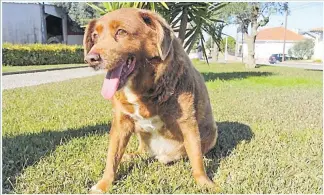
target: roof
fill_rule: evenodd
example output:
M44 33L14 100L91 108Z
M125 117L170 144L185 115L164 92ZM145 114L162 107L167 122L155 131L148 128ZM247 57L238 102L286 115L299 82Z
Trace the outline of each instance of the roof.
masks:
M284 38L285 28L281 27L276 27L272 28L269 28L262 30L259 31L256 38L257 41L268 40L276 41L277 40L282 40L283 42ZM303 36L296 33L292 31L287 29L286 32L286 40L289 41L300 41L305 39Z
M314 33L310 32L300 32L300 34L305 36L306 35L307 35L313 38L316 38L316 34L315 36Z
M314 28L309 31L311 32L323 32L323 27L319 27L321 28Z

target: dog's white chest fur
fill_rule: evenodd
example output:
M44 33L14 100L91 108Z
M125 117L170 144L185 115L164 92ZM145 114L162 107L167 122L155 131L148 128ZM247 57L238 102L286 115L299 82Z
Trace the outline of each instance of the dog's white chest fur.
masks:
M160 161L166 164L169 160L167 156L171 153L178 148L178 145L173 142L172 140L164 138L159 132L164 125L163 121L162 121L158 115L149 118L145 118L140 115L139 110L139 105L137 104L138 98L129 88L125 86L124 89L124 93L126 97L128 102L134 104L134 113L129 113L125 111L124 113L128 115L134 119L135 123L141 127L144 131L150 133L151 137L149 143L149 149L152 155L156 156L156 158Z
M127 87L124 88L124 93L126 97L128 102L133 104L134 108L134 113L123 112L126 114L132 117L135 121L141 128L147 132L154 133L158 131L162 128L164 124L158 115L149 118L145 118L140 115L139 110L139 106L137 103L138 99L136 95L133 92L132 94L131 90Z

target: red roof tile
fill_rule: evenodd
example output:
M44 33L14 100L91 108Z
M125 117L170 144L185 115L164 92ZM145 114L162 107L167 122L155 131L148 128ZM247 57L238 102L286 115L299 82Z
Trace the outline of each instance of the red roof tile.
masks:
M285 28L283 27L277 27L273 28L269 28L265 29L259 31L257 35L256 40L284 40L284 36ZM299 41L305 39L303 36L296 33L292 31L287 29L286 32L286 40L291 41Z

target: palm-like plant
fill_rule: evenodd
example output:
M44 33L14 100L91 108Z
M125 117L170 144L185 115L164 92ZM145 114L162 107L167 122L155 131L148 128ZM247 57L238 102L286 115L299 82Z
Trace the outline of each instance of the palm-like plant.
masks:
M204 44L205 40L203 34L205 32L210 35L214 42L215 42L218 46L222 39L221 36L222 30L225 24L219 17L222 8L229 3L223 3L187 2L170 2L166 3L162 2L104 2L100 4L86 3L102 15L108 12L114 11L114 10L127 7L133 7L145 9L149 9L155 11L159 13L168 21L175 32L178 33L178 37L182 42L185 49L187 53L190 53L198 39L200 41L203 54L208 63L208 60Z
M93 3L87 3L89 6L96 10L102 15L103 15L106 13L111 12L118 9L123 8L128 8L132 7L135 8L148 9L154 11L156 11L156 8L161 6L165 9L169 9L166 3L164 2L102 2L101 4L97 5Z
M192 49L198 38L201 45L202 51L207 61L207 56L204 44L205 40L203 34L205 32L210 35L214 42L219 45L221 41L221 33L225 23L219 18L220 10L229 3L212 3L198 2L200 3L192 2L181 2L177 3L168 3L169 8L170 6L170 11L165 13L165 17L171 25L175 32L178 32L178 36L182 43L188 54Z

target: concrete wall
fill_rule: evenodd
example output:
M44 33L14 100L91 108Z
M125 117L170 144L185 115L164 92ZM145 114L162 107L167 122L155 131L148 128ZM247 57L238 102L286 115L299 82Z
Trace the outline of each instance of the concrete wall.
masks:
M268 42L264 41L266 42L257 42L255 45L255 58L258 59L267 59L269 58L271 54L283 53L283 42ZM285 53L288 54L288 50L294 45L294 42L286 42L285 49ZM247 45L245 42L243 45L243 53L244 57L247 57L248 49Z
M83 43L83 35L68 35L67 38L67 44L70 45L82 45Z
M42 38L41 25L41 6L37 4L8 3L3 3L2 6L2 28L3 36L2 38L3 42L20 43L41 43Z
M273 43L257 43L256 46L255 50L256 52L256 58L262 59L267 58L267 59L269 58L271 54L283 53L283 42L275 42ZM293 47L294 43L290 42L286 42L285 47L285 54L288 54L288 50Z
M314 55L313 55L312 59L316 60L321 59L323 62L324 60L324 41L322 40L323 41L319 41L315 43L314 51Z

